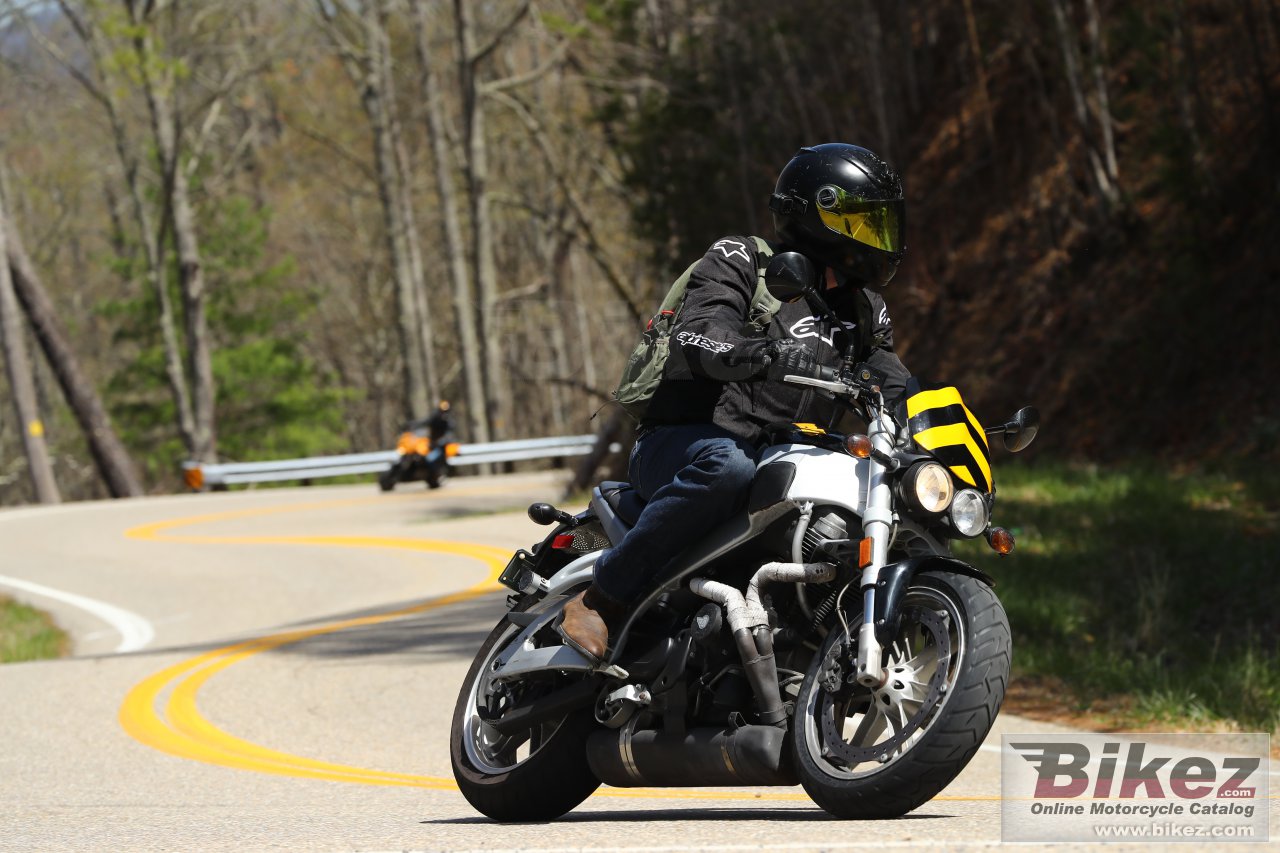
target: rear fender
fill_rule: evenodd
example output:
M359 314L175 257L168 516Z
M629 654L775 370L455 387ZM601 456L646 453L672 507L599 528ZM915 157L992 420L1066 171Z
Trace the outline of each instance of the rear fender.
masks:
M958 559L939 555L930 555L910 558L884 566L880 571L875 587L874 606L874 621L877 639L886 646L898 632L901 603L906 591L916 576L923 571L934 571L965 575L976 578L991 587L995 587L995 581L989 575Z
M580 585L590 583L594 577L594 567L597 560L604 551L596 551L581 556L564 566L549 579L548 595L565 595L568 590Z

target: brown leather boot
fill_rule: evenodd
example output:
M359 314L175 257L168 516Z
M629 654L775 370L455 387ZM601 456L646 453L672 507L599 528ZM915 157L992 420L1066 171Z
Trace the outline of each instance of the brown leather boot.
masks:
M610 625L615 624L626 614L626 606L608 596L593 584L588 589L571 599L565 606L559 632L571 646L596 661L602 660L608 647Z

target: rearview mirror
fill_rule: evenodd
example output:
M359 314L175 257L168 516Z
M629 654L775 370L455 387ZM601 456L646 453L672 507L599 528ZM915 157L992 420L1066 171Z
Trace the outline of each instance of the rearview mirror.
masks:
M798 252L783 252L774 255L765 270L765 285L770 295L784 303L796 302L817 289L817 271L811 260Z
M1029 446L1037 436L1040 420L1038 409L1029 406L1018 410L1004 427L1004 446L1010 452L1018 452Z

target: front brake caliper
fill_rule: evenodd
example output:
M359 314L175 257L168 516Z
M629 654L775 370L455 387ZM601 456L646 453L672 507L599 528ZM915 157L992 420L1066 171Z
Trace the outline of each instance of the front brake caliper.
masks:
M838 643L833 646L824 659L819 676L819 683L826 692L834 694L840 691L843 686L843 668L838 661L845 650L842 643Z

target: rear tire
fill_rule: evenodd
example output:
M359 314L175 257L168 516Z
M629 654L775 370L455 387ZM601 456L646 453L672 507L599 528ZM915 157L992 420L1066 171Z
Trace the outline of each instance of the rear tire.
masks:
M389 492L393 490L398 481L398 472L394 467L380 474L378 481L379 488L383 492Z
M460 691L453 718L450 747L454 778L467 801L483 814L499 822L533 822L553 820L572 810L601 785L590 769L586 755L586 739L596 725L591 707L571 713L558 723L545 725L527 735L527 743L534 750L523 759L516 759L515 746L511 746L511 765L497 767L507 759L487 754L488 741L501 741L501 737L477 718L478 678L520 629L504 618L494 629L479 649Z
M807 674L798 697L792 731L797 767L803 786L818 805L835 816L848 819L885 819L904 815L933 798L961 772L989 733L1003 700L1010 667L1011 641L1006 613L990 587L972 577L926 571L913 580L903 600L902 625L897 639L884 650L890 679L875 691L849 684L849 650L831 657L831 649L844 641L845 633L839 622L833 627ZM851 619L855 637L858 623Z

